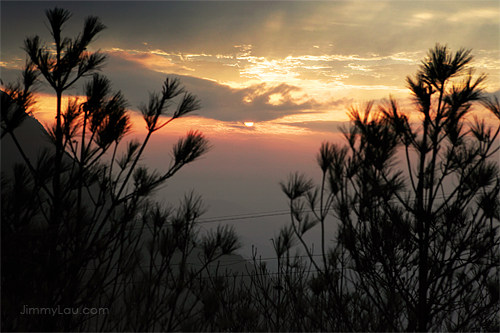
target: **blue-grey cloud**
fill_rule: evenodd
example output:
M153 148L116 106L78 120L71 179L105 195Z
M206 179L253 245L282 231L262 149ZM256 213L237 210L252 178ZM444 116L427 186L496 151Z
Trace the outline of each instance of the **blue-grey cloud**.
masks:
M276 119L293 114L325 112L334 109L341 109L346 105L352 103L352 99L346 98L324 102L319 102L305 94L299 98L293 97L292 93L300 93L302 88L284 83L277 85L272 85L264 83L255 84L245 88L235 88L206 79L185 75L161 73L147 68L140 63L114 56L110 56L102 73L110 79L114 89L122 91L129 102L132 110L138 110L139 106L147 102L150 93L160 92L163 84L167 77L179 78L186 91L196 95L201 102L202 108L196 114L202 117L225 121L237 122L248 121L263 121ZM4 83L16 81L20 71L16 69L2 68L2 79ZM75 85L68 93L74 95L83 94L83 82ZM46 84L41 86L40 92L50 93L50 88ZM275 95L277 100L272 100Z
M353 101L346 99L334 100L322 103L306 96L299 99L292 97L291 93L302 91L299 87L283 83L278 85L271 85L263 83L240 89L221 84L211 80L202 79L186 75L171 74L171 75L150 70L139 63L111 56L104 72L114 84L115 88L123 91L126 97L130 100L131 104L137 106L147 101L149 92L159 92L167 76L176 77L180 79L186 90L194 94L200 99L203 108L196 113L200 116L225 121L243 121L247 120L258 121L277 119L281 117L298 113L327 111L333 108L338 109ZM275 94L280 100L276 102L270 98Z
M4 1L2 5L1 19L2 32L2 56L9 52L19 52L20 41L27 35L43 33L48 36L44 22L44 10L57 6L69 9L74 15L66 30L72 34L77 32L85 15L97 15L109 27L95 43L95 47L118 47L124 49L133 49L145 42L152 48L172 52L226 54L233 52L234 45L252 45L254 55L283 58L289 55L318 54L352 54L367 55L375 53L383 56L402 51L417 51L431 47L437 42L450 44L453 48L464 47L478 49L491 49L494 44L498 49L498 4L494 1L442 1L432 2L410 1L382 1L272 2L234 1L230 2L152 1L147 2L133 1L62 1L42 2Z

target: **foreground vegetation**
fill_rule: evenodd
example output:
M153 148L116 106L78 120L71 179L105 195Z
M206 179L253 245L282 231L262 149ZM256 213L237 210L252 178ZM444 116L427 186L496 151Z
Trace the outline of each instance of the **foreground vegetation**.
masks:
M37 36L25 39L24 47L29 59L19 83L6 85L2 98L2 140L9 138L17 147L24 162L2 172L2 331L448 331L499 331L499 210L500 172L492 156L498 152L500 100L484 98L485 76L473 73L471 52L463 49L454 53L440 44L430 50L415 76L406 78L419 120L411 122L394 99L349 110L352 126L344 129L346 146L323 142L317 155L323 181L316 185L304 175L292 174L280 184L290 203L290 223L272 240L278 261L278 271L270 271L257 259L230 273L218 262L241 246L233 229L221 226L202 235L196 221L205 209L200 197L190 192L177 208L153 202L150 194L179 171L211 149L202 133L193 131L173 145L171 163L165 171L150 171L139 162L152 134L200 107L195 96L185 92L178 80L167 77L160 93L152 94L141 110L148 131L143 141L122 143L131 127L124 95L111 91L111 83L96 71L104 65L106 54L87 52L88 45L106 27L95 17L86 18L82 33L74 39L61 36L62 27L70 18L70 12L57 8L46 12L54 44L47 48ZM34 160L28 157L16 136L35 102L35 87L41 77L53 88L57 99L55 124L46 130L53 143ZM84 315L20 315L26 305L31 308L106 309L100 313ZM86 78L84 101L72 99L65 109L61 102L64 91ZM321 230L321 243L316 253L303 236L315 227ZM494 116L494 125L471 115L472 105L480 105ZM337 224L336 235L325 234L326 223Z

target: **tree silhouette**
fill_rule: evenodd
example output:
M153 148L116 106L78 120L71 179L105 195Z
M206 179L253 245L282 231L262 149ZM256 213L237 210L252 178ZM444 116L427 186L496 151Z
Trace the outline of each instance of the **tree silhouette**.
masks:
M142 164L142 155L153 133L201 107L195 95L185 92L178 78L167 77L160 92L150 94L148 102L139 107L148 131L142 141L123 142L132 126L123 94L113 91L109 80L97 72L104 65L106 54L87 51L90 44L105 27L96 17L86 17L83 30L76 38L62 37L62 28L72 15L64 9L46 10L53 44L45 46L38 36L27 38L23 46L29 58L18 82L6 85L1 94L1 139L10 138L24 160L10 171L2 170L2 330L9 331L425 331L499 331L499 267L500 179L498 165L492 157L498 154L500 99L486 99L483 91L486 77L473 73L471 51L462 49L452 54L446 46L436 45L428 54L415 75L406 79L416 107L413 113L403 114L396 100L389 98L377 107L371 101L362 108L352 107L347 111L353 125L343 129L346 146L323 142L317 156L322 181L317 186L304 175L296 173L280 184L290 206L290 223L271 239L278 261L278 271L272 272L253 252L253 267L244 272L226 272L218 260L241 246L233 228L219 227L202 235L196 219L206 210L200 197L191 192L176 206L158 204L150 196L183 167L208 152L212 146L200 131L191 131L172 146L170 164L162 171L151 171ZM34 158L27 155L17 135L34 110L37 82L42 77L56 93L55 124L45 130L52 145ZM54 315L20 315L24 306L40 309L77 309L88 308L105 309L105 313ZM83 98L70 98L67 107L62 106L63 93L84 79ZM318 227L321 237L319 251L306 241L305 234ZM473 106L479 106L493 115L493 121L473 115ZM336 235L327 235L326 223L336 223Z
M196 222L204 210L201 199L193 193L188 194L177 208L154 203L148 196L185 166L210 151L210 144L201 132L191 131L173 146L171 164L162 172L151 172L140 163L143 152L152 134L179 118L201 108L194 94L186 93L177 78L166 78L160 93L151 94L148 103L140 107L148 131L143 142L130 141L121 154L120 144L131 128L126 101L121 92L112 92L110 81L98 73L106 58L105 54L88 51L89 43L105 28L96 17L86 17L82 33L73 39L62 36L62 28L72 15L66 10L55 8L46 12L54 44L50 47L45 46L38 36L26 39L24 48L29 58L20 82L6 86L2 95L2 139L8 135L17 146L25 163L15 165L11 174L2 173L2 291L2 329L7 331L138 330L177 330L197 312L199 301L199 279L210 263L238 248L240 244L232 228L219 228L201 240ZM35 161L25 154L16 134L35 101L34 88L40 75L49 83L56 95L56 122L46 130L53 147L41 151ZM105 309L104 313L85 315L20 315L24 306L40 309L67 309L98 308ZM65 91L84 77L91 77L84 85L84 99L70 98L67 107L63 109L62 98ZM177 104L175 111L168 111Z
M396 101L392 97L375 111L372 101L363 109L352 107L348 112L353 125L344 131L347 147L324 142L318 154L318 162L322 172L322 183L314 190L305 176L293 175L281 186L291 202L291 226L338 305L355 312L359 318L371 318L361 330L427 331L432 330L459 331L498 331L499 323L499 198L500 182L498 164L491 158L499 149L495 142L500 131L498 123L492 126L471 113L472 105L480 103L499 120L500 116L498 99L488 100L483 97L485 75L475 75L470 66L473 59L471 51L462 49L452 54L446 46L436 45L428 54L414 77L407 77L407 84L413 96L418 121L411 122L408 115L401 112ZM303 238L304 233L317 224L321 225L321 259L318 263ZM328 214L334 214L339 222L335 247L326 250L324 224ZM349 303L356 294L364 295L361 301ZM404 157L402 162L397 159L398 153ZM313 213L306 213L304 207L310 208ZM349 320L347 312L343 318Z

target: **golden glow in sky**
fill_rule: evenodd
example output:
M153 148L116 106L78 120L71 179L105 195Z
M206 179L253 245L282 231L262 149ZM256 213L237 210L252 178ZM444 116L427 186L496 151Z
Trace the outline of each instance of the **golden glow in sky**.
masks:
M140 104L146 102L148 93L161 90L161 84L167 75L179 75L186 89L199 97L202 105L195 122L217 131L230 129L244 133L275 130L279 133L304 133L304 128L310 131L327 130L327 124L348 121L346 110L353 104L386 98L391 95L401 101L402 105L411 106L405 77L414 73L430 48L437 43L446 44L453 50L472 48L478 73L484 72L490 75L486 91L490 93L500 90L499 9L497 1L448 1L444 2L394 1L328 1L324 2L270 2L263 6L250 2L199 2L195 7L188 3L152 2L146 5L139 2L122 2L118 11L97 2L83 8L80 3L64 2L65 7L76 15L68 27L79 26L80 16L98 15L108 27L91 46L109 54L109 60L102 73L110 78L115 90L121 90L130 102L130 109L137 111ZM46 6L42 2L3 17L3 23L10 34L2 37L2 79L9 82L9 72L22 67L25 56L19 47L25 37L45 31L43 12ZM39 115L50 120L50 104L42 94ZM82 95L82 85L67 92L71 95ZM16 4L5 4L4 12L9 12ZM42 40L50 41L50 35L41 33ZM249 118L260 126L249 126Z
M139 107L147 103L150 93L160 93L167 75L178 77L186 90L199 98L202 107L188 116L176 119L153 135L144 153L144 163L153 170L166 170L171 162L171 147L190 130L200 130L214 147L209 154L180 171L157 194L160 199L173 203L191 188L207 199L232 204L257 212L288 209L279 185L289 172L304 172L313 177L319 175L315 156L322 141L346 143L338 127L350 125L347 110L373 100L377 103L391 95L397 99L402 111L410 113L415 107L406 87L406 77L414 74L429 49L440 43L455 51L461 48L472 49L477 74L485 72L488 76L485 92L490 95L500 93L500 9L498 1L355 1L121 1L117 2L101 1L61 1L56 4L74 14L65 25L64 36L75 37L81 29L84 18L90 15L99 16L107 27L91 45L90 52L99 50L110 55L100 74L111 80L113 92L120 90L127 100L133 126L124 143L134 139L143 140L148 132ZM54 5L44 1L5 1L1 3L2 17L1 77L4 83L16 81L27 57L21 47L26 37L37 35L50 47L51 39L44 11ZM51 87L46 83L40 83L38 101L34 114L42 124L53 125L56 103ZM254 239L263 240L262 234L271 234L280 226L252 225L246 229L258 234ZM84 78L64 93L63 108L67 105L67 96L84 96ZM166 113L171 116L178 104L176 99ZM487 121L494 118L477 112Z

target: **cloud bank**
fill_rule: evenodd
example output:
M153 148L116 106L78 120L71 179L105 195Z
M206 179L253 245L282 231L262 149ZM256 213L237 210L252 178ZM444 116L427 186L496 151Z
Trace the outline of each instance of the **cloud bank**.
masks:
M202 109L197 112L197 116L223 121L235 122L252 121L268 121L295 114L326 112L341 109L352 100L346 98L320 102L304 93L300 87L284 83L277 85L262 83L254 84L244 88L236 88L221 84L213 80L199 78L191 76L178 74L184 68L172 65L172 73L161 73L152 69L147 66L126 54L120 52L111 54L104 73L114 84L114 88L122 91L133 106L138 106L148 100L148 93L161 91L162 85L167 76L179 78L187 90L197 96L201 101Z

